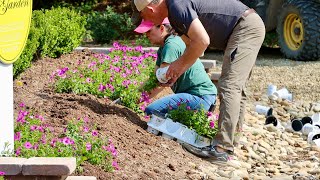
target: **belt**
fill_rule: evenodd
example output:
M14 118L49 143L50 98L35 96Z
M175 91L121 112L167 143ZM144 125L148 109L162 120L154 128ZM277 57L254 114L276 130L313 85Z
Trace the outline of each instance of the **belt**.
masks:
M246 17L250 14L255 13L257 12L253 9L247 9L242 15L242 17Z

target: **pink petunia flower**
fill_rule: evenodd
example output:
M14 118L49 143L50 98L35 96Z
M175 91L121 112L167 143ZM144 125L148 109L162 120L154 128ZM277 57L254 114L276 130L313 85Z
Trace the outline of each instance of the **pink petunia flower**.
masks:
M64 137L61 142L65 145L69 145L72 144L71 141L72 140L68 137Z
M25 148L27 149L31 149L32 148L32 144L30 142L26 142L24 145Z
M50 143L51 147L55 147L57 140L58 139L52 139L52 141Z
M102 92L106 90L106 86L102 85L101 83L98 88L99 91Z
M210 128L215 128L215 121L210 121L210 125L209 123Z
M112 166L117 170L119 170L120 169L116 161L115 160L112 162Z
M1 171L0 172L0 176L4 176L5 174L5 172Z
M87 143L86 145L86 149L87 151L91 150L91 146L92 147L90 143Z
M19 141L21 138L21 133L20 132L16 132L14 135L14 139L15 141Z
M98 134L98 132L94 130L93 132L92 130L92 136L97 136Z
M85 132L89 132L89 128L88 127L84 127L83 131Z
M86 81L88 83L90 83L92 81L91 78L87 78Z
M20 147L16 149L15 152L16 156L19 156L21 153L21 147Z

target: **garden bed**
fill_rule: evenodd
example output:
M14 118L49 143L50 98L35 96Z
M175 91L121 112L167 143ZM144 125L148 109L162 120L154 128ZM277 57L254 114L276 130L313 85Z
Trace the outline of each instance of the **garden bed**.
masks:
M82 52L75 52L68 55L64 55L57 59L47 58L39 60L29 69L16 79L14 85L15 118L20 108L19 105L22 101L28 109L35 110L44 116L49 125L56 129L62 131L70 120L80 117L88 117L91 123L97 123L97 129L100 136L111 139L118 152L117 160L120 170L109 173L98 167L87 163L83 167L83 172L74 175L96 176L99 179L134 179L138 178L165 179L178 179L199 176L193 172L194 166L194 162L198 162L205 166L211 163L202 160L184 151L178 143L151 134L146 131L147 123L144 118L139 116L131 110L119 105L110 105L112 101L103 98L99 98L89 95L59 94L55 93L51 87L50 77L54 71L67 66L71 68L77 66L77 60L84 60L92 57L92 53L86 51ZM169 89L163 94L171 93Z
M234 161L226 167L221 167L210 163L187 152L176 142L147 132L147 121L142 117L124 106L113 104L111 100L90 95L61 94L55 93L51 87L50 76L58 69L68 67L72 69L78 66L78 60L87 60L92 58L93 54L87 51L82 51L64 55L57 59L47 58L41 59L14 81L14 92L15 118L21 109L19 105L23 102L26 106L27 110L34 111L44 116L45 120L57 131L63 132L69 121L73 119L87 117L91 125L95 123L98 137L111 139L117 151L116 161L120 169L113 172L106 172L102 169L89 163L83 163L83 172L77 172L72 175L94 176L100 179L221 179L230 179L234 177L242 177L246 179L266 179L270 177L281 179L289 179L295 177L320 179L320 173L318 169L320 148L310 147L300 133L280 132L270 127L264 126L265 117L257 114L254 110L254 104L261 104L266 105L270 103L265 96L267 85L271 83L286 87L294 93L294 102L290 103L280 100L271 103L274 109L282 123L289 122L290 113L294 110L301 114L319 112L320 109L314 108L319 102L319 96L318 79L320 62L298 62L290 61L277 57L268 58L262 53L259 58L248 87L251 93L248 93L249 101L247 106L246 121L240 147L236 148L235 152L239 161ZM210 59L220 59L220 53L214 57L206 57ZM172 92L168 89L157 97ZM217 61L220 69L221 62Z

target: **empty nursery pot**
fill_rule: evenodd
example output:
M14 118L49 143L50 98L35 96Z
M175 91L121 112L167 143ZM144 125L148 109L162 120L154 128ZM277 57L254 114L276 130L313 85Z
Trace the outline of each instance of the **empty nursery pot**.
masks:
M311 142L318 139L320 139L320 131L314 131L308 134L307 142L309 143L313 143Z
M306 116L307 117L303 117L301 120L301 121L303 125L308 124L306 123L312 124L312 122L313 122L311 117Z
M303 125L301 121L302 120L297 119L293 119L292 121L291 119L291 126L294 131L301 131L303 127Z
M271 115L272 116L269 116L266 118L265 125L272 124L275 126L279 125L278 124L278 120L275 118L277 117L275 117Z
M318 127L311 125L313 124L307 123L304 125L303 126L303 127L301 131L302 131L302 134L307 135L312 132L317 128L318 128Z
M260 105L256 105L255 109L257 113L265 115L267 118L267 116L271 116L273 112L273 109L270 107Z

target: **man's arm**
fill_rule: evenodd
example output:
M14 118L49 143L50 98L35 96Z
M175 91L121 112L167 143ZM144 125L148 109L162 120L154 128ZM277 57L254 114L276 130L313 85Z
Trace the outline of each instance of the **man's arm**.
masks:
M210 39L207 33L202 24L198 18L197 18L192 21L188 31L189 43L183 55L177 60L170 64L170 66L167 72L167 78L171 78L170 82L168 83L172 84L177 80L180 75L184 73L187 69L193 65L197 58L199 58L203 53L206 49L210 43Z

